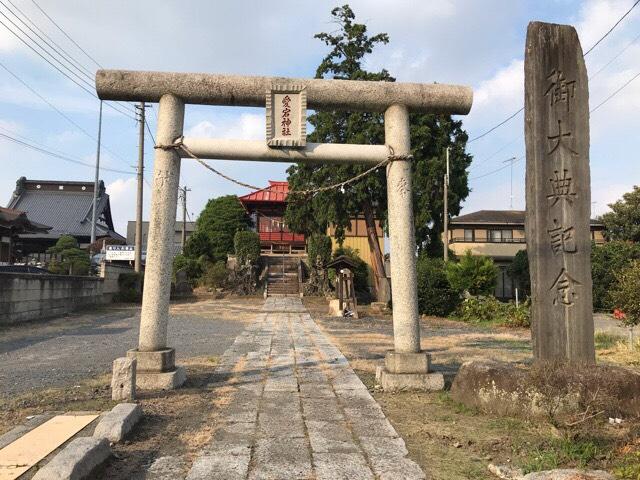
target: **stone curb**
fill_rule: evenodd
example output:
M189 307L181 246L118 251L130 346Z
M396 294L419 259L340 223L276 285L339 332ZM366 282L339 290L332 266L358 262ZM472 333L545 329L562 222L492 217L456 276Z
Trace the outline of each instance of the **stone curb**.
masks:
M142 410L140 405L132 403L122 403L117 405L109 412L102 416L94 431L93 438L105 438L112 442L116 443L122 441L142 417Z
M111 451L108 440L104 438L85 437L81 437L73 440L59 453L33 476L32 480L82 480L88 478L92 471L93 471L111 456Z

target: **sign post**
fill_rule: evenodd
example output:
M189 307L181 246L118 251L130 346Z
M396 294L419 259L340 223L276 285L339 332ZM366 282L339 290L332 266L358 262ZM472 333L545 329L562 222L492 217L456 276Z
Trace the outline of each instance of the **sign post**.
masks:
M105 260L110 261L135 261L135 247L130 245L107 245L106 247Z

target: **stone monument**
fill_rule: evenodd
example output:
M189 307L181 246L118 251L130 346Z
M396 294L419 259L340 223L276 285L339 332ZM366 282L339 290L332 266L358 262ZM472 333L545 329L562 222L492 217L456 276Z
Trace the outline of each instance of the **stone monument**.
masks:
M533 351L536 361L566 361L582 363L595 363L591 270L589 132L588 79L582 51L576 31L572 26L533 22L528 25L525 61L526 204L526 236L531 278Z

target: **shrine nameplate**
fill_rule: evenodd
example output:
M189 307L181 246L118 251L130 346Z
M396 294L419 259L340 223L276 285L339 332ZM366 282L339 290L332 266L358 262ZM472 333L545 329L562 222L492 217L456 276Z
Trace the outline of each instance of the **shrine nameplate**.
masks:
M589 118L588 79L582 51L576 31L572 26L533 22L528 27L526 44L525 71L526 201L526 236L531 278L532 302L532 333L535 360L583 362L591 363L595 362L592 305L590 210Z
M266 114L267 144L271 147L304 147L306 143L306 92L303 86L297 85L273 85L267 93L266 102Z

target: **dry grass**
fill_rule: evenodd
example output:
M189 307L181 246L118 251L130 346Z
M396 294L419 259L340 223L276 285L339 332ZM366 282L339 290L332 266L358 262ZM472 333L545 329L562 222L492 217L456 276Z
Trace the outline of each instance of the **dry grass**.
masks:
M635 340L631 346L629 339L618 335L604 334L599 331L596 335L596 347L597 359L602 362L629 366L634 367L640 367L640 339Z

